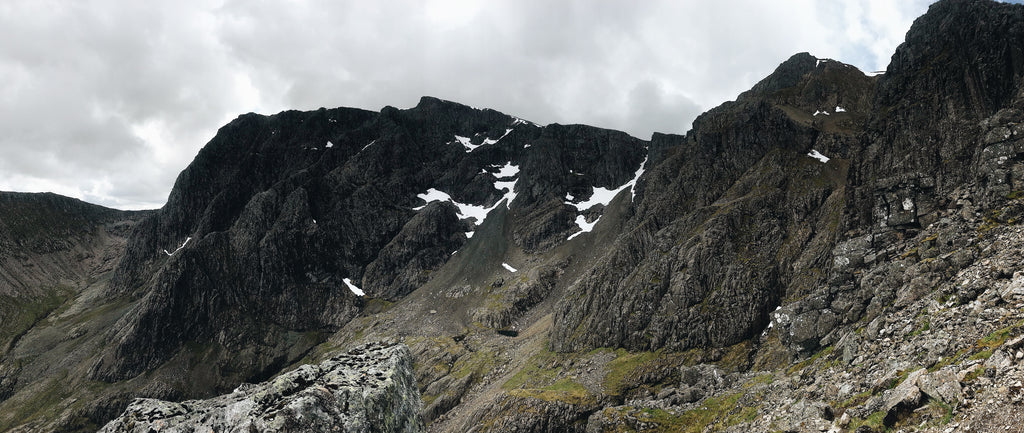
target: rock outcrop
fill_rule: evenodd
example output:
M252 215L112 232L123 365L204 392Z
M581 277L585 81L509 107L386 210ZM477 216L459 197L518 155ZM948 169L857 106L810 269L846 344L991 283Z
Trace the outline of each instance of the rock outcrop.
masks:
M101 433L168 431L262 432L393 432L410 433L422 431L423 424L419 419L420 397L412 370L412 359L407 346L399 345L367 345L349 351L316 365L305 365L262 384L244 384L229 394L205 400L191 400L178 403L151 399L139 399L131 403L123 414L102 428Z

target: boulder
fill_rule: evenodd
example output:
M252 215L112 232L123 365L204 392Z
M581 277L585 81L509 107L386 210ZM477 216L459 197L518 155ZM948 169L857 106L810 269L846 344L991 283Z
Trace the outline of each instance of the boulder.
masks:
M340 432L419 432L424 428L419 418L421 402L412 367L412 357L407 346L372 344L357 348L316 365L305 365L258 385L244 384L231 393L206 400L192 400L179 403L150 399L135 399L122 415L106 424L100 433L167 431L269 432L335 431Z
M963 392L956 374L951 369L943 369L935 372L922 375L918 380L918 388L925 394L931 398L939 400L949 405L957 405L963 400Z
M906 379L902 382L894 389L888 393L885 401L884 410L886 413L884 420L885 425L889 426L894 424L899 418L915 409L920 405L922 398L922 394L917 384L919 378L926 373L926 369L922 368L909 374Z

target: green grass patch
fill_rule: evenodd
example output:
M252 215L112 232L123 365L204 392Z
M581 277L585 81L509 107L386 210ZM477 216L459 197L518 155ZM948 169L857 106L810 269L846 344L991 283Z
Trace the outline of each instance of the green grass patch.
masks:
M745 370L750 361L751 347L751 340L747 340L729 347L719 362L719 367L731 372L740 371Z
M552 364L558 359L558 355L553 352L542 350L527 361L523 368L501 386L505 390L512 390L522 388L540 388L554 381L557 376L561 371L561 367L552 367Z
M766 373L756 376L752 379L744 384L744 388L751 388L758 385L766 385L772 383L774 380L774 374L770 373Z
M0 349L7 350L11 348L17 340L39 322L58 309L72 294L70 290L58 289L49 292L43 296L30 299L4 296L0 297Z
M884 420L886 413L885 411L878 411L871 414L866 419L853 418L848 427L848 431L857 431L862 426L867 426L872 431L886 431Z
M492 368L496 361L495 358L496 354L491 351L481 350L460 358L455 362L452 368L451 376L455 378L463 378L469 375L475 375L479 378Z
M708 398L701 407L681 413L675 413L656 408L646 408L630 413L636 420L645 425L644 431L653 432L673 432L690 433L717 432L742 423L749 423L757 418L759 406L745 407L740 404L742 393L733 393L714 398Z
M985 370L984 368L977 368L965 375L962 381L963 383L967 383L971 382L975 380L979 377L984 374Z
M41 387L40 391L34 394L22 403L17 405L18 409L9 417L0 418L0 431L7 431L16 426L40 420L53 420L59 412L58 404L71 392L67 379L68 371L64 369L60 375L49 380Z
M1002 345L1005 341L1009 339L1013 330L1018 326L1011 326L997 330L982 338L976 343L976 346L985 348L994 349Z
M70 323L78 325L80 324L93 323L95 319L101 316L116 315L119 310L131 304L131 300L126 297L123 297L97 307L91 308L76 315L71 316ZM104 318L104 320L108 320L108 318Z
M549 402L561 402L573 405L589 406L595 404L597 401L596 397L587 393L577 393L538 389L517 389L507 392L512 396L519 398L534 398Z
M628 381L636 376L635 372L645 364L654 360L659 356L654 352L646 352L630 353L624 349L615 350L616 358L607 365L609 371L605 377L604 384L604 388L608 394L616 396L621 396L628 386Z
M369 298L365 303L363 309L363 314L369 315L381 313L387 311L395 303L384 299L374 298Z
M839 408L847 408L857 406L865 402L873 395L871 391L865 391L853 395L846 399L833 405Z
M911 337L917 336L922 334L926 331L930 330L930 321L926 319L925 319L922 324L909 335Z
M993 353L993 352L990 348L989 350L985 350L978 352L974 354L969 357L969 360L985 360L989 358L990 358Z
M436 400L439 396L435 395L423 394L421 397L421 400L424 408L428 406Z
M941 409L943 414L940 420L938 421L940 425L944 425L949 423L952 419L954 415L954 411L952 406L947 404L942 401L938 399L933 399L930 401Z
M948 357L944 357L941 361L932 366L928 368L928 372L934 372L939 370L945 367L956 363L969 353L969 349L960 349L957 353L953 355Z
M551 402L553 401L562 402L575 405L592 405L597 403L597 397L587 391L583 385L569 378L563 378L550 385L542 388L536 388L514 389L509 391L509 395L521 398L529 397Z

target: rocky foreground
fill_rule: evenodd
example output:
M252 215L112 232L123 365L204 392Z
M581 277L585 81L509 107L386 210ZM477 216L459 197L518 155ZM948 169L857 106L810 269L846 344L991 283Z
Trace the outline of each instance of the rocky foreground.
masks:
M886 314L827 333L828 345L806 360L770 367L772 355L765 350L749 370L738 372L721 363L671 369L650 377L649 389L623 405L604 409L589 416L586 431L709 431L876 432L886 431L957 432L1021 431L1024 421L1022 382L1024 375L1024 254L1024 227L979 216L963 201L960 211L951 211L912 239L892 244L880 251L866 246L836 252L835 267L854 275L879 299ZM793 303L774 312L771 326L757 342L764 350L779 338L792 338L820 331L822 324L802 316L806 308ZM824 293L804 303L831 303L833 295ZM1002 215L1015 215L1021 211L1017 205L1000 209ZM873 262L876 255L888 258Z
M205 400L192 400L178 403L152 399L137 399L118 417L102 428L100 432L252 432L417 432L423 429L419 420L420 396L412 371L412 359L407 347L401 344L393 345L372 344L353 349L316 365L305 365L258 385L244 384L232 393Z

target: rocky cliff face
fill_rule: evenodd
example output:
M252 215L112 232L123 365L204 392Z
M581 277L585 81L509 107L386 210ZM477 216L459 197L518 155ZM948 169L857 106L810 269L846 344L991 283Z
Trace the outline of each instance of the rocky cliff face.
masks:
M986 410L1008 410L1020 402L1021 342L1020 220L1024 214L1024 7L986 1L944 0L915 22L884 75L867 76L852 66L803 53L792 56L752 89L699 117L685 136L656 134L648 141L585 125L538 125L507 115L426 97L411 109L339 109L242 116L224 127L178 178L166 207L119 226L124 215L83 208L70 213L90 221L52 227L135 227L107 257L97 274L66 253L53 253L74 266L59 278L88 280L19 330L0 365L0 429L91 431L110 421L138 396L178 401L224 394L244 382L289 383L331 375L341 349L386 337L408 344L422 407L415 407L428 431L847 431L988 429L1019 425L1016 416L985 417ZM137 403L116 423L147 423L199 417L194 407L208 408L209 419L226 420L255 397L243 390L199 403ZM56 230L40 239L8 235L10 251L75 251L95 238ZM7 291L29 294L25 280L4 267ZM315 406L325 414L342 414L321 398ZM315 385L294 395L327 396ZM269 419L252 404L246 419ZM21 264L17 275L42 278Z
M833 257L829 250L838 243L841 250L866 242L874 248L935 222L940 211L955 205L948 197L981 177L981 184L995 184L996 197L971 197L991 204L1012 191L1012 151L987 147L1011 137L1009 129L982 140L993 122L1009 124L1022 91L1022 21L1019 7L991 2L949 1L936 4L914 24L885 74L874 80L838 62L797 54L734 103L727 103L701 116L678 150L667 150L658 184L677 186L664 193L650 185L640 199L632 233L617 242L616 248L577 285L556 316L553 345L563 351L612 345L643 349L729 346L754 336L768 324L768 313L787 299L797 299L830 287L800 320L814 324L791 338L794 346L812 350L835 326L859 321L873 296L860 290L860 281L850 281L844 257ZM823 163L808 155L817 153L832 158Z
M425 282L428 273L440 267L454 251L462 247L486 213L462 210L448 203L426 204L418 195L438 190L463 205L482 210L501 206L528 217L511 222L515 242L526 250L546 250L573 231L575 214L563 203L566 193L581 195L592 186L617 186L630 178L644 158L643 143L622 133L581 126L539 126L489 110L478 110L427 97L411 110L385 108L380 114L352 109L323 110L307 113L289 112L270 117L246 115L225 126L178 179L167 205L141 224L112 280L109 295L141 298L110 336L114 344L90 372L93 378L110 381L129 378L166 361L188 341L210 342L229 350L261 353L229 361L233 367L257 378L291 360L275 343L283 336L306 332L331 332L353 319L364 303L347 285L361 287L370 297L395 301Z
M261 384L244 384L230 394L200 401L193 400L177 403L150 399L137 399L118 417L98 431L105 433L157 431L289 432L333 431L348 432L399 432L410 433L422 431L422 423L419 419L420 397L414 378L410 353L404 345L385 346L377 344L360 347L338 355L317 365L306 365Z
M568 351L590 347L619 346L636 349L724 347L752 337L766 326L769 314L787 294L804 292L822 280L820 270L828 265L827 251L837 237L845 203L849 162L842 157L856 144L856 130L848 129L870 113L863 95L871 93L873 82L854 68L834 61L821 61L802 53L785 62L771 75L735 102L725 104L697 118L692 133L666 149L664 161L653 169L642 185L635 214L609 254L604 257L579 281L563 302L556 317L553 346ZM830 155L827 163L808 155L816 153ZM823 107L832 114L821 115Z

